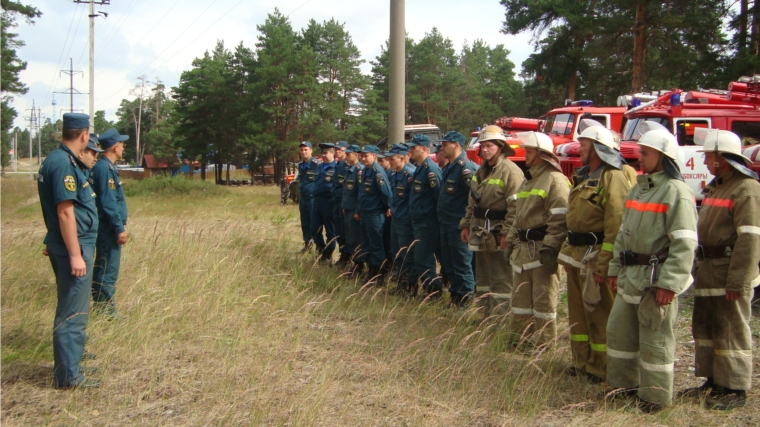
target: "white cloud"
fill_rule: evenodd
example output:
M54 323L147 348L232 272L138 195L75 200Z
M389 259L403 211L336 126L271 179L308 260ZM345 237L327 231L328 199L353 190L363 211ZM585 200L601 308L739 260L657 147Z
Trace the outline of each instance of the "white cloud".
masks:
M193 59L214 48L217 40L224 40L226 46L232 48L241 42L252 48L258 33L256 29L277 6L290 20L295 30L305 28L311 18L319 22L333 18L343 22L367 62L375 58L388 37L389 29L389 1L325 0L261 0L254 2L242 0L160 0L151 2L144 0L112 0L112 5L95 7L109 14L108 19L96 18L96 84L95 88L96 110L106 109L108 120L116 120L114 113L122 98L132 98L129 94L140 74L147 74L149 81L159 77L168 87L176 85L182 71L189 69ZM34 3L44 14L32 27L21 21L18 28L19 38L27 43L18 53L21 59L28 62L27 70L21 73L21 79L30 89L26 95L16 98L14 105L20 114L14 125L24 127L21 118L34 100L38 106L44 101L43 112L47 117L54 117L51 103L54 91L68 90L68 76L59 74L61 68L69 69L69 57L73 58L74 68L83 71L83 75L75 77L75 87L82 92L88 92L88 23L86 6L58 0L39 0ZM512 52L510 58L518 67L532 51L527 35L510 36L499 33L504 16L504 8L495 0L472 0L465 2L450 0L429 1L409 0L406 4L406 29L411 38L418 40L435 26L460 49L465 40L484 39L489 45L503 44ZM75 109L88 110L88 96L75 96ZM68 95L54 94L59 108L55 116L60 118L60 106L68 107ZM366 63L363 69L368 72L371 67Z

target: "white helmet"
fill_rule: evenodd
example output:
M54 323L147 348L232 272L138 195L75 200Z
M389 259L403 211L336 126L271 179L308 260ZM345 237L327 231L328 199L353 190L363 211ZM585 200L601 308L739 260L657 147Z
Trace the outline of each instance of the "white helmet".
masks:
M675 137L668 130L651 130L643 135L638 141L638 145L650 147L661 152L666 156L673 160L676 160L678 155L678 143Z
M695 131L694 140L696 144L704 147L696 150L699 152L711 152L732 154L742 158L750 164L752 160L742 154L742 146L741 139L731 131L705 128L697 128Z
M502 154L508 157L515 155L515 150L506 143L507 137L502 128L496 125L488 125L480 133L478 137L478 144L487 141L494 142L502 147Z
M589 126L580 134L579 139L584 138L590 139L603 145L609 148L613 149L615 148L614 139L612 133L607 128L599 126Z
M543 133L531 131L521 132L515 134L517 138L521 141L523 147L531 147L553 155L553 151L554 145L552 139L547 135Z

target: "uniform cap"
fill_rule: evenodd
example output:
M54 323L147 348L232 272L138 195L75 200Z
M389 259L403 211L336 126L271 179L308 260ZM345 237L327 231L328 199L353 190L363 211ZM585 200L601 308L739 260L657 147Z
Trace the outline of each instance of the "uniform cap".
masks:
M422 134L415 134L411 140L406 144L410 146L410 147L419 145L420 146L424 146L430 148L432 144L432 143L431 139L427 136Z
M441 140L441 142L454 142L458 144L463 147L466 145L466 140L464 135L459 132L455 131L448 131Z
M363 147L360 152L363 153L368 153L379 154L380 152L380 150L374 145L367 145Z
M345 141L338 141L335 145L336 148L346 148L350 145Z
M377 158L379 159L383 159L387 157L388 155L386 151L381 151L377 154Z
M345 153L358 153L361 151L361 147L357 146L359 145L352 144L347 146L345 151L347 152Z
M393 144L391 149L389 152L390 155L397 155L395 154L401 155L405 155L408 153L408 149L406 145L404 144Z
M305 146L311 148L312 148L312 144L308 141L304 141L299 144L299 147Z
M102 151L104 150L99 147L99 141L96 133L90 133L90 137L88 141L88 143L86 147L88 149L99 153L104 152Z
M317 145L319 145L319 148L324 149L335 148L335 144L333 143L321 143Z
M433 144L430 149L430 153L433 154L435 154L441 151L442 145L441 143L437 144Z
M70 129L84 129L90 127L89 121L89 117L87 114L79 113L64 113L63 118L63 128Z
M99 139L101 147L105 149L110 148L118 142L122 142L127 140L130 138L126 135L120 135L117 129L112 128L100 134Z

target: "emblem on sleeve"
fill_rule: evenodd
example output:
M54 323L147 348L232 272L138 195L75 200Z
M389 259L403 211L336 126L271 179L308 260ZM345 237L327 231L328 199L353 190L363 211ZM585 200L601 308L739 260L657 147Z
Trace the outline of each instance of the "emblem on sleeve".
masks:
M64 186L67 191L71 192L75 192L76 190L76 181L74 177L70 175L66 175L64 179Z

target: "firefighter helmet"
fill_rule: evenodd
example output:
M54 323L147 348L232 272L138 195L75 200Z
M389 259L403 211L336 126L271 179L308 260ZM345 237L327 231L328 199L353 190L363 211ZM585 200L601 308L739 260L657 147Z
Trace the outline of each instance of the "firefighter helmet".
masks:
M488 125L480 132L477 143L481 143L485 141L489 141L494 143L502 147L502 151L504 155L509 156L514 156L515 154L514 149L506 143L507 137L504 132L502 128L496 125Z
M742 154L742 146L741 139L734 133L730 131L724 130L701 128L695 129L694 141L698 145L704 146L696 151L701 152L714 152L724 154L731 154L739 157L751 165L751 160Z
M678 155L678 143L675 137L671 133L666 130L651 130L643 135L637 143L642 146L646 146L654 149L662 153L667 157L673 160L676 160Z

